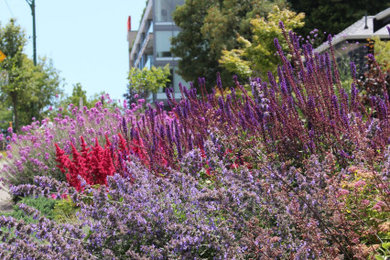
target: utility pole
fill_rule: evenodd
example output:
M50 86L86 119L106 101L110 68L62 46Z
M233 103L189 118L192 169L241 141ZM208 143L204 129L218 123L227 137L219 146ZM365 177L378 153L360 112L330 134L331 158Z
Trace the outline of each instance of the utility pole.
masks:
M37 65L37 61L36 46L36 30L35 13L35 0L26 0L26 1L29 5L31 9L33 22L33 61L35 66Z

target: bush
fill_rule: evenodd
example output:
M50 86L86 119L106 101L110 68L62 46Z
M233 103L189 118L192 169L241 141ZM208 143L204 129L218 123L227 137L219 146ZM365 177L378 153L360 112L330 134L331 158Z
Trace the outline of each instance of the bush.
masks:
M7 216L12 217L18 220L22 220L26 223L37 223L38 221L37 219L32 216L26 214L20 207L20 205L25 205L34 208L40 212L40 214L48 218L49 219L53 219L54 216L53 211L56 201L52 199L43 197L33 198L35 197L24 197L26 198L23 198L13 207L13 211L9 213L4 214L4 216Z
M250 93L235 79L236 88L231 88L228 95L218 80L218 92L197 94L195 88L181 88L183 99L174 100L171 89L167 91L172 112L163 111L162 104L150 105L141 113L135 103L131 109L111 111L102 109L98 104L95 110L74 110L78 120L95 119L98 131L86 130L72 118L53 121L53 135L69 136L69 140L57 141L60 137L51 138L46 146L53 151L56 143L59 167L68 174L68 183L44 176L35 176L35 183L14 186L10 189L15 196L38 195L59 198L67 196L70 200L58 202L57 210L73 216L74 209L79 220L64 225L56 223L25 204L18 206L28 214L40 219L37 224L30 224L7 217L0 218L0 226L11 231L1 233L0 256L4 258L48 257L75 258L140 258L163 259L177 258L254 259L365 259L369 256L385 256L389 233L390 191L389 99L386 86L382 85L383 95L370 99L370 104L365 107L356 85L357 79L352 77L351 94L343 89L332 54L314 54L310 45L300 46L299 37L283 31L289 46L291 59L287 58L275 39L275 45L282 61L277 80L269 73L269 84L263 79L252 79ZM23 155L24 151L18 140L24 140L24 136L14 136L11 148ZM31 148L33 157L41 153L42 145ZM102 166L103 156L116 168ZM26 138L33 144L38 141L32 134ZM55 165L54 153L49 162L39 161L45 164ZM23 168L19 173L12 164L15 174L27 175ZM199 83L204 90L205 81L200 79ZM18 238L9 234L17 230ZM98 145L106 138L106 146ZM54 176L53 172L41 173ZM356 74L352 64L352 75Z

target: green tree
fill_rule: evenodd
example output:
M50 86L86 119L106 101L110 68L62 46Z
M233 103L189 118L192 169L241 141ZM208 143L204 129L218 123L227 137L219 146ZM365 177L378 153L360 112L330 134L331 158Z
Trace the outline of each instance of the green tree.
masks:
M251 20L252 42L242 36L238 37L237 42L241 44L240 48L229 50L223 50L221 59L218 62L229 71L238 75L243 78L247 78L253 76L260 76L265 78L268 71L271 71L275 75L279 61L274 44L274 39L279 38L283 50L287 51L288 47L287 43L281 40L283 39L282 31L279 26L279 21L282 21L287 31L302 27L305 24L301 21L305 18L303 13L297 14L294 12L287 9L280 10L276 4L268 15L266 20L264 17L253 19Z
M53 66L52 62L45 58L38 60L37 66L34 66L32 60L28 59L26 63L31 70L31 77L25 90L21 96L23 102L19 102L19 107L20 115L19 122L22 126L30 123L33 117L39 120L41 120L46 117L49 112L49 107L55 104L55 96L62 93L61 86L61 81L58 71Z
M232 74L218 63L224 49L230 50L239 47L239 43L236 42L237 35L241 35L247 39L251 40L251 36L250 21L258 15L263 17L271 11L273 5L277 5L282 8L287 6L284 0L187 0L184 5L178 7L173 14L173 18L175 22L182 30L177 36L172 39L172 53L176 56L182 58L179 62L179 72L184 80L196 82L198 77L206 77L209 89L215 85L217 72L221 73L222 79L224 84L231 84L231 80Z
M320 33L317 36L324 40L324 32L333 34L337 34L361 18L367 13L369 15L374 15L390 6L390 1L372 1L368 2L367 0L315 0L317 1L309 0L287 0L291 5L293 10L297 12L304 12L306 16L304 21L306 26L300 30L300 34L307 35L314 29L318 29ZM323 41L317 41L320 43Z
M165 65L167 66L161 67L154 67L153 65L151 69L145 68L141 69L132 67L130 70L128 80L129 78L128 92L124 96L130 103L134 102L134 95L137 94L143 98L147 98L150 94L150 93L155 94L161 89L165 88L170 81L169 77L170 73L169 64Z
M13 114L15 118L15 127L18 128L18 108L20 96L23 94L23 85L22 83L30 80L28 73L23 69L26 69L25 62L27 58L25 54L23 54L23 49L26 43L26 37L20 26L15 25L15 21L11 20L5 27L0 27L0 50L8 57L0 63L0 70L8 72L8 84L1 85L1 94L7 96L3 99L12 104Z
M83 106L90 107L91 107L90 103L87 100L87 94L86 90L83 89L81 84L79 83L77 83L73 85L72 95L66 98L65 101L65 105L67 106L71 104L78 106L80 105L80 101L82 102Z
M0 71L6 71L8 78L8 84L2 84L0 88L2 100L12 109L14 120L14 128L19 129L20 124L30 124L33 117L40 119L44 116L44 109L51 105L53 102L54 95L61 92L60 87L60 79L57 71L53 68L52 63L48 63L45 59L41 59L36 67L23 51L26 43L26 38L24 33L20 26L16 25L14 20L11 19L9 23L4 27L0 26L0 50L8 57L0 63Z

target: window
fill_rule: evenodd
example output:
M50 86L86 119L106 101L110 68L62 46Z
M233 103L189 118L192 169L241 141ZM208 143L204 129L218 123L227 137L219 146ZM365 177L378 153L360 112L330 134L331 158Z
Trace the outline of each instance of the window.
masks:
M171 38L177 35L179 33L176 31L157 31L155 32L156 52L156 57L160 58L167 57L172 57L171 50L170 52L171 46Z
M173 22L172 15L173 12L176 8L176 6L184 4L184 0L155 0L155 21L158 22Z

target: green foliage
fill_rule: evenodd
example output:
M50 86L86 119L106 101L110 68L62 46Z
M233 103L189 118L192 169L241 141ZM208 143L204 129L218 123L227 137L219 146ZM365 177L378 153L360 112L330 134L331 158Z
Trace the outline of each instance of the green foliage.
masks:
M19 205L22 204L32 207L38 210L41 214L41 215L46 217L50 219L53 219L54 215L53 216L53 211L55 203L56 203L55 200L42 197L35 198L31 197L24 197L13 207L13 211L9 213L4 214L2 215L14 217L19 220L23 220L27 223L35 223L39 220L33 218L32 216L28 216L23 210L19 209Z
M70 198L65 198L67 199L57 200L56 202L53 211L53 217L56 222L60 223L75 222L77 219L76 214L79 208L76 205Z
M81 84L79 83L75 83L77 84L73 85L72 95L66 98L65 100L65 104L67 105L72 104L76 106L79 106L81 101L84 107L85 106L89 107L91 106L87 99L86 91L84 90L83 89Z
M151 93L155 94L161 89L165 88L170 81L169 77L170 73L169 64L165 65L167 66L161 67L156 67L152 66L151 70L145 67L143 69L135 68L131 68L129 74L129 83L128 92L124 95L130 100L134 93L141 94L142 97L146 98Z
M53 104L54 95L60 93L60 79L58 73L53 67L52 63L46 61L46 59L41 59L35 67L32 61L22 52L26 43L26 37L20 26L16 25L13 19L4 27L0 27L0 50L7 56L5 60L0 63L0 71L5 71L8 75L8 84L2 84L0 90L1 98L5 103L7 107L12 107L12 110L15 124L14 128L18 129L20 125L25 125L31 123L33 116L37 119L42 119L45 115L47 107Z
M39 60L37 66L33 66L32 60L28 59L27 63L32 69L31 80L25 88L18 106L19 114L19 121L20 125L26 125L31 123L31 119L34 117L38 120L44 119L50 112L49 107L55 104L55 96L60 94L63 92L60 88L61 80L57 70L53 66L52 62L44 58Z
M377 251L378 253L375 257L376 260L386 260L390 258L390 242L383 242L380 247ZM390 241L390 236L389 234L388 241Z
M303 13L297 14L287 9L280 10L276 4L268 15L266 20L264 17L253 19L251 20L252 42L242 36L238 37L237 41L240 45L240 48L230 50L223 50L221 59L219 61L221 65L231 72L245 78L252 76L259 76L266 77L267 72L270 71L275 75L279 61L274 44L274 38L283 39L282 31L279 27L279 21L283 21L287 32L301 27L305 24L302 21L304 17ZM286 42L281 42L282 49L287 52L288 46Z
M221 78L224 85L232 84L232 73L224 67L220 66L218 62L222 54L222 50L229 50L240 47L236 39L238 34L245 38L251 40L252 35L250 22L258 15L262 17L267 15L275 4L282 8L286 7L286 2L282 0L273 1L269 0L265 1L257 0L195 0L188 1L183 5L178 7L173 14L173 18L176 24L182 29L180 33L172 39L172 53L176 56L182 58L179 62L179 72L184 80L196 82L199 77L205 77L207 81L207 86L209 89L215 85L217 72L221 72Z
M390 71L390 41L383 41L378 37L374 37L373 40L375 41L374 50L375 57L378 63L381 67L382 69L386 71Z

